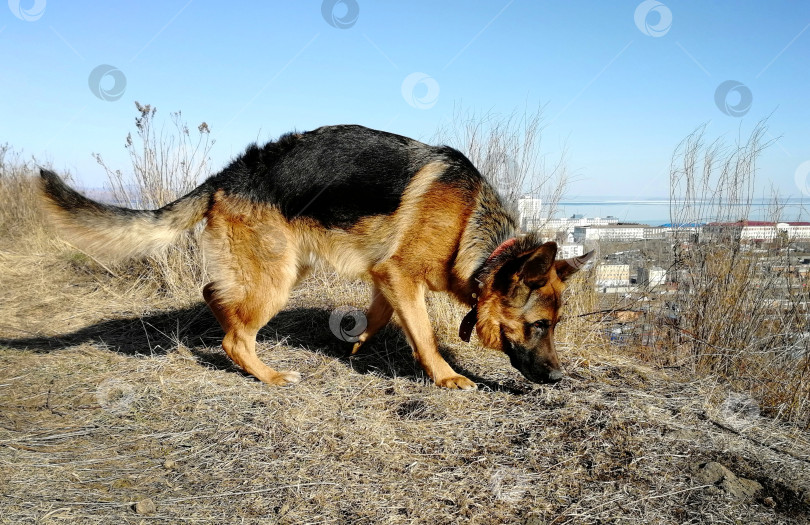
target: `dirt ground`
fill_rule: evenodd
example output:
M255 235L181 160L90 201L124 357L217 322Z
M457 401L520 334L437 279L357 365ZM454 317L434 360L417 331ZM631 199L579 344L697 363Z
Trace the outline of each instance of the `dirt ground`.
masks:
M435 388L419 370L398 327L389 325L358 357L346 358L348 344L337 339L329 329L330 314L340 306L366 306L367 289L356 283L335 282L330 274L317 274L296 291L287 308L260 333L260 356L275 368L301 371L303 382L290 388L271 388L241 373L220 350L221 331L193 289L184 301L140 294L133 284L86 268L86 262L37 254L0 253L0 371L0 523L576 523L807 523L810 518L810 434L760 416L745 396L728 391L716 381L691 379L680 370L656 370L610 353L610 348L560 348L568 376L555 386L531 385L509 366L507 357L451 337L463 313L432 300L444 355L479 385L479 391L461 392Z

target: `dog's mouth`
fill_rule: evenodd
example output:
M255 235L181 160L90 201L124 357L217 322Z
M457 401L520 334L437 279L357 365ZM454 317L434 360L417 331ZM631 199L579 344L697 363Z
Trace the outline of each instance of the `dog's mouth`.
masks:
M502 338L503 344L503 352L509 357L511 365L520 372L528 380L534 383L555 383L560 381L565 376L561 370L550 367L544 363L542 358L538 358L535 352L513 343L504 337Z

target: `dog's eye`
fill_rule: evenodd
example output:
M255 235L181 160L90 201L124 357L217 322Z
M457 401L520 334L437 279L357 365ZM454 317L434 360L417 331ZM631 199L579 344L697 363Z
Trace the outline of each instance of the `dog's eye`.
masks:
M547 330L548 329L550 325L550 321L546 320L538 320L533 323L532 322L533 327L538 328L536 329Z

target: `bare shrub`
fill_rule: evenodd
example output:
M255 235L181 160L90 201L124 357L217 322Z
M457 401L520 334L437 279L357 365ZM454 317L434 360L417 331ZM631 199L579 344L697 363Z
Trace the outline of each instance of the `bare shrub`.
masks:
M94 154L95 159L104 169L107 175L112 197L116 204L130 207L157 209L173 201L194 189L210 171L210 151L214 144L208 125L204 122L197 127L197 133L191 133L180 111L170 114L171 126L168 132L163 126L159 127L156 118L157 108L135 102L138 115L135 120L135 136L127 134L125 145L131 161L131 172L110 168L100 154ZM197 228L164 254L149 257L145 264L133 266L141 276L154 285L174 295L185 295L190 288L199 288L206 280L199 245L201 229Z
M136 135L133 139L132 133L127 134L125 145L131 161L131 173L108 167L100 154L92 154L98 163L105 169L114 199L120 204L152 209L161 207L194 189L199 183L201 178L208 175L210 168L210 151L214 144L207 124L203 122L198 127L196 136L192 135L180 111L169 114L172 126L168 132L162 127L158 129L156 119L157 108L150 105L142 105L136 101L135 105L139 115L135 120Z
M543 208L542 217L553 217L568 182L568 171L564 150L557 161L549 164L541 151L543 124L542 107L533 112L514 112L506 116L489 113L482 115L456 107L450 123L439 130L434 139L434 143L446 143L464 153L469 159L500 193L506 206L516 213L519 197L526 196L542 199ZM536 225L541 217L531 217L531 221Z
M683 236L676 236L673 268L678 287L669 307L670 328L669 349L686 357L688 365L700 375L716 374L740 389L750 392L761 402L766 413L805 424L810 423L810 364L807 311L808 283L793 272L787 244L778 239L770 243L748 242L731 233L711 234L705 229L698 243ZM725 223L745 220L750 214L753 201L757 158L768 144L762 140L766 130L764 122L759 122L745 140L729 147L718 140L707 141L705 126L690 134L676 149L671 170L671 190L672 222L677 225L715 221Z

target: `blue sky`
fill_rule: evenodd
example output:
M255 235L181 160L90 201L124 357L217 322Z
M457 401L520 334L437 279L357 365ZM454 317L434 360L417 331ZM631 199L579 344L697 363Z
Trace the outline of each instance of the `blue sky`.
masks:
M772 0L765 2L592 1L468 0L464 2L333 0L332 18L324 16L323 1L214 2L202 0L173 0L130 2L57 2L53 0L11 0L0 8L0 141L73 172L82 186L101 186L106 178L90 153L100 153L116 169L129 167L123 139L134 129L134 100L156 106L161 116L180 109L191 127L205 120L217 142L212 153L214 168L222 167L250 142L270 140L289 130L308 130L326 124L357 123L429 141L450 120L455 108L501 114L544 106L543 153L554 160L565 147L574 177L567 197L597 196L656 197L668 195L668 168L673 149L690 131L707 122L709 135L733 141L769 114L769 138L779 139L760 157L760 188L773 183L784 196L810 193L810 2ZM105 63L120 70L124 95L113 101L98 99L87 83L93 69ZM723 98L733 109L748 92L752 103L737 116L724 113L714 100L719 85L731 79L743 85ZM113 75L101 78L102 89L113 89Z

